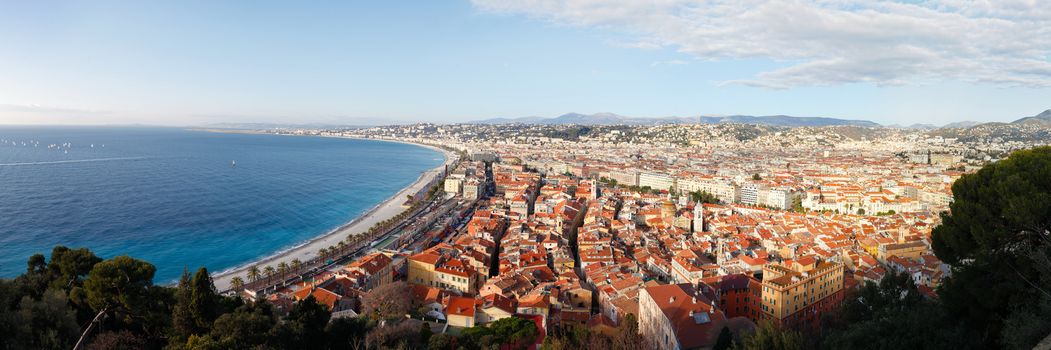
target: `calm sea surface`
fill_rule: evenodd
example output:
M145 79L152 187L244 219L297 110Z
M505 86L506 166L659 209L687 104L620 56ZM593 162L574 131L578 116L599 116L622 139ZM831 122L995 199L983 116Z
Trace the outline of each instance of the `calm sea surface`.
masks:
M27 257L37 252L49 255L52 246L88 247L104 258L126 254L157 265L156 283L175 280L184 268L206 267L211 271L221 271L294 246L353 219L415 181L422 172L442 164L443 157L439 152L407 144L330 138L215 133L166 128L0 127L0 277L12 277L24 271Z

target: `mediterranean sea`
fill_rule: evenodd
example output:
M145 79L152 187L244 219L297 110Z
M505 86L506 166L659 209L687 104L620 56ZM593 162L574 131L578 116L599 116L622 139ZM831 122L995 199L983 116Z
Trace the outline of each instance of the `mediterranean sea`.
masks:
M442 153L419 146L390 142L333 138L221 133L169 128L111 127L4 127L0 131L0 277L13 277L25 271L27 257L38 252L48 257L53 246L87 247L104 259L123 254L148 261L157 266L156 283L175 281L184 269L203 267L214 273L262 258L317 237L359 216L415 181L422 173L443 163Z

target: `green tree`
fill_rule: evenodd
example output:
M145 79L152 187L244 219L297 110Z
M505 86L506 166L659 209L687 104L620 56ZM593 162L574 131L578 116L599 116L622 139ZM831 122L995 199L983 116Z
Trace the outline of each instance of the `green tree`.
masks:
M219 307L219 301L220 297L206 268L201 267L194 275L191 281L191 312L198 327L202 329L208 329L220 312Z
M47 266L46 259L44 255L39 253L33 255L27 260L27 265L26 275L38 274L42 274L46 272Z
M188 270L184 269L176 288L175 295L176 303L173 307L171 313L173 337L175 341L184 340L193 335L201 332L193 318L191 310L191 294L192 296L190 277Z
M325 330L328 341L328 348L334 350L348 350L362 348L364 347L364 339L369 328L367 319L358 317L360 318L338 318L332 319L326 327Z
M151 264L125 255L102 261L94 266L84 282L83 299L96 311L105 311L119 321L129 325L136 324L146 317L153 301L151 287L156 268Z
M330 319L331 314L325 305L321 304L311 295L305 299L295 303L282 323L278 325L272 333L277 345L282 348L292 348L315 349L323 348L327 342L325 329Z
M454 344L454 339L450 336L446 334L436 334L431 336L428 342L428 350L444 350L451 349Z
M270 305L265 300L253 303L244 305L239 307L232 312L219 316L213 324L210 332L204 336L191 336L186 345L187 349L201 350L208 349L248 349L265 348L270 342L271 331L278 322Z
M79 327L76 320L75 312L69 307L67 297L64 291L49 288L38 301L28 296L23 297L19 305L17 314L13 315L18 328L16 333L9 333L15 336L17 345L13 348L38 349L64 349L71 348L79 334Z
M870 282L858 290L855 296L846 300L838 311L822 319L823 330L826 334L823 344L825 348L834 349L846 348L863 349L920 349L943 348L967 348L966 344L959 342L958 330L953 321L948 318L941 305L927 299L920 293L909 275L904 273L892 273L884 277L878 284ZM892 333L892 337L884 336Z
M713 347L713 350L725 350L729 349L732 345L733 336L729 329L724 326L721 330L719 334L716 342Z
M263 272L263 273L267 280L267 283L270 283L276 272L275 268L269 265L264 267Z
M1005 330L1004 323L1035 316L1044 319L1051 318L1042 308L1037 307L1051 298L1051 272L1049 236L1051 229L1051 174L1051 147L1041 147L1014 153L1005 160L985 166L976 173L965 175L952 185L954 199L949 212L942 215L942 224L933 230L932 245L938 257L953 266L953 274L944 281L938 292L949 313L961 322L978 346L992 348L1015 343L1029 349L1038 339L1031 336L1026 339L1013 339L1024 334ZM1051 324L1045 324L1039 328L1025 333L1051 333Z
M694 191L689 193L691 200L699 204L719 204L719 199L715 196L705 191Z
M429 339L433 336L433 332L431 329L430 323L426 322L422 322L420 328L420 344L429 344Z
M461 342L465 344L474 344L484 348L495 345L505 345L517 349L523 349L534 343L538 333L536 326L532 321L516 317L508 317L493 322L487 325L471 327L462 330L461 335Z
M254 265L250 267L249 268L247 272L247 279L252 282L254 282L258 280L260 276L260 271L258 265Z
M802 196L794 196L792 200L791 212L792 211L798 213L806 213L806 209L802 205Z
M741 349L748 350L795 350L804 348L802 335L798 332L779 328L771 322L762 322L755 332L744 337L739 345Z
M312 331L323 331L331 318L331 313L326 306L319 302L311 295L305 299L294 304L285 321L301 323ZM323 335L319 335L318 338L323 338Z
M103 260L86 248L81 248L73 250L63 246L57 246L52 249L51 259L47 266L48 271L51 276L53 287L69 290L74 287L80 286L82 280L90 271L95 265Z
M175 304L171 309L172 327L176 337L180 342L188 339L191 335L207 333L213 323L220 313L219 306L220 298L206 269L202 267L190 279L188 271L184 271L175 294Z

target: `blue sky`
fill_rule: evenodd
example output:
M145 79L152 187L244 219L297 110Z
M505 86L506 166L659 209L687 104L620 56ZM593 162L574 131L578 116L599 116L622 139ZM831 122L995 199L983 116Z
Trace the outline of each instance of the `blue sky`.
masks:
M1051 34L1051 16L1047 10L1019 8L953 8L951 3L921 9L881 5L839 7L802 3L770 3L712 8L696 1L473 1L286 2L270 1L23 1L0 4L0 124L89 124L132 123L190 125L225 122L344 123L375 120L453 122L499 117L554 116L569 112L611 112L637 117L735 114L821 116L871 120L887 124L944 123L963 120L1008 121L1051 109Z

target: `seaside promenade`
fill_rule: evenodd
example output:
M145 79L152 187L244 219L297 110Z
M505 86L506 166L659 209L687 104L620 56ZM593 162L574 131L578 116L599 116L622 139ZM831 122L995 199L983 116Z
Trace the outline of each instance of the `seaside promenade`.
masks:
M251 267L256 266L261 270L268 266L276 268L280 263L291 265L295 259L301 261L304 266L302 270L307 271L312 266L324 265L317 262L309 264L313 260L317 259L319 250L338 245L351 235L358 235L364 233L377 224L396 217L407 209L402 204L407 196L419 193L435 183L443 174L445 167L454 165L458 159L458 155L453 152L430 145L412 143L414 145L429 148L443 153L445 157L445 162L439 166L424 172L416 181L352 221L336 229L315 238L303 244L250 263L217 273L212 275L216 288L220 291L230 290L233 277L239 277L248 283L246 276ZM252 283L253 287L260 282ZM397 223L391 227L398 227ZM263 277L260 281L267 281ZM280 280L275 278L274 282ZM345 247L350 249L355 247Z

